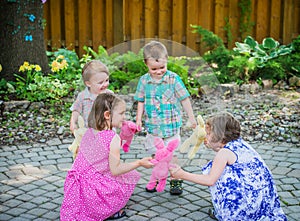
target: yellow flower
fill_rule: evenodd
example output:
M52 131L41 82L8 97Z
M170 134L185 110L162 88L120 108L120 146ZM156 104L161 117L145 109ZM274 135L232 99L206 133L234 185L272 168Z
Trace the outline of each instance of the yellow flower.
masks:
M51 67L52 72L57 72L59 70L59 66L60 64L55 60L54 60L51 65L52 69Z
M39 65L35 65L35 70L37 71L41 71L41 67Z
M59 55L56 60L63 59L64 59L64 56L63 55Z
M68 67L68 65L66 60L62 60L61 63L61 69L64 69Z
M0 73L2 70L2 65L0 63Z
M24 72L25 70L25 68L23 64L21 67L20 65L19 72Z

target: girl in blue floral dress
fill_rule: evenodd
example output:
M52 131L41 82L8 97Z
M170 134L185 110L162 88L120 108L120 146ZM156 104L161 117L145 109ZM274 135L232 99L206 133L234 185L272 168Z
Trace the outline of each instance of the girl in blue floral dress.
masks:
M171 173L174 178L186 180L203 185L210 186L210 190L214 209L210 211L210 215L219 220L230 220L234 221L239 220L255 221L260 220L287 220L287 219L281 207L275 184L271 173L267 166L259 154L247 143L240 137L241 128L239 123L233 116L228 113L222 113L209 118L206 122L206 129L207 135L205 144L216 152L214 159L207 164L203 169L203 174L193 174L185 171L178 167L171 169Z

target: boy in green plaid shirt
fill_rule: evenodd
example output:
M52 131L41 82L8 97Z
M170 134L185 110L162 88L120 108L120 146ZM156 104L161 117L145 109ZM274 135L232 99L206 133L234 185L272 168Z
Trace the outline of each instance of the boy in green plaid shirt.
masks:
M168 53L165 46L161 43L157 41L152 41L145 45L143 49L144 61L148 68L148 72L140 78L134 98L138 101L138 104L136 118L136 123L138 126L142 126L142 115L145 114L145 126L147 133L145 145L148 152L154 154L156 150L154 143L154 138L157 137L163 138L166 146L169 141L176 139L180 139L180 129L182 124L181 109L180 104L187 114L192 127L195 128L197 123L194 116L190 99L190 95L180 77L175 73L167 70ZM173 180L169 183L171 184L170 193L173 195L180 195L182 192L182 180ZM151 192L156 192L155 187L152 191L146 188L146 191Z

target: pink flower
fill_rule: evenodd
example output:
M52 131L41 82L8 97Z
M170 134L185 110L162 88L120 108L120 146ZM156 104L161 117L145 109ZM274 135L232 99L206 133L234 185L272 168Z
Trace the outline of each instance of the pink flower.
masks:
M41 0L43 4L48 0Z

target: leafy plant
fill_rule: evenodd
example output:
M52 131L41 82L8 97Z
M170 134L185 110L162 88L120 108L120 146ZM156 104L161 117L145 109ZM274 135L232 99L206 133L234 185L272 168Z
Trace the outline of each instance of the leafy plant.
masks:
M233 52L227 49L224 44L222 39L216 35L212 32L205 29L200 26L195 25L191 25L192 28L194 28L193 33L198 33L201 37L201 42L203 42L209 50L203 55L203 59L210 65L211 69L216 75L217 76L220 83L227 83L231 81L232 79L226 74L229 72L228 67L229 62L233 59L232 58Z
M25 61L20 67L19 70L19 72L23 72L24 73L24 77L20 75L16 74L13 75L16 77L16 92L19 97L20 95L20 98L26 98L28 90L29 85L34 82L34 79L36 75L41 75L41 67L38 65L30 64L30 63Z
M286 55L292 52L293 48L291 44L287 46L283 45L280 46L279 42L270 37L263 39L262 44L260 44L256 41L250 36L247 36L244 41L244 43L236 42L236 46L233 50L243 55L247 56L251 60L255 60L255 63L256 61L258 67L264 67L264 66L268 60L273 59L279 56Z
M231 76L230 80L234 80L236 81L237 79L242 80L238 82L240 83L244 82L245 83L249 83L250 79L253 77L252 74L255 70L256 69L256 65L255 60L251 60L244 56L236 55L238 56L233 56L233 60L230 61L228 65L228 66L231 70L229 74Z
M15 83L10 81L10 82L7 81L3 78L1 78L0 81L0 99L3 100L9 100L9 95L10 95L16 92L14 87Z

